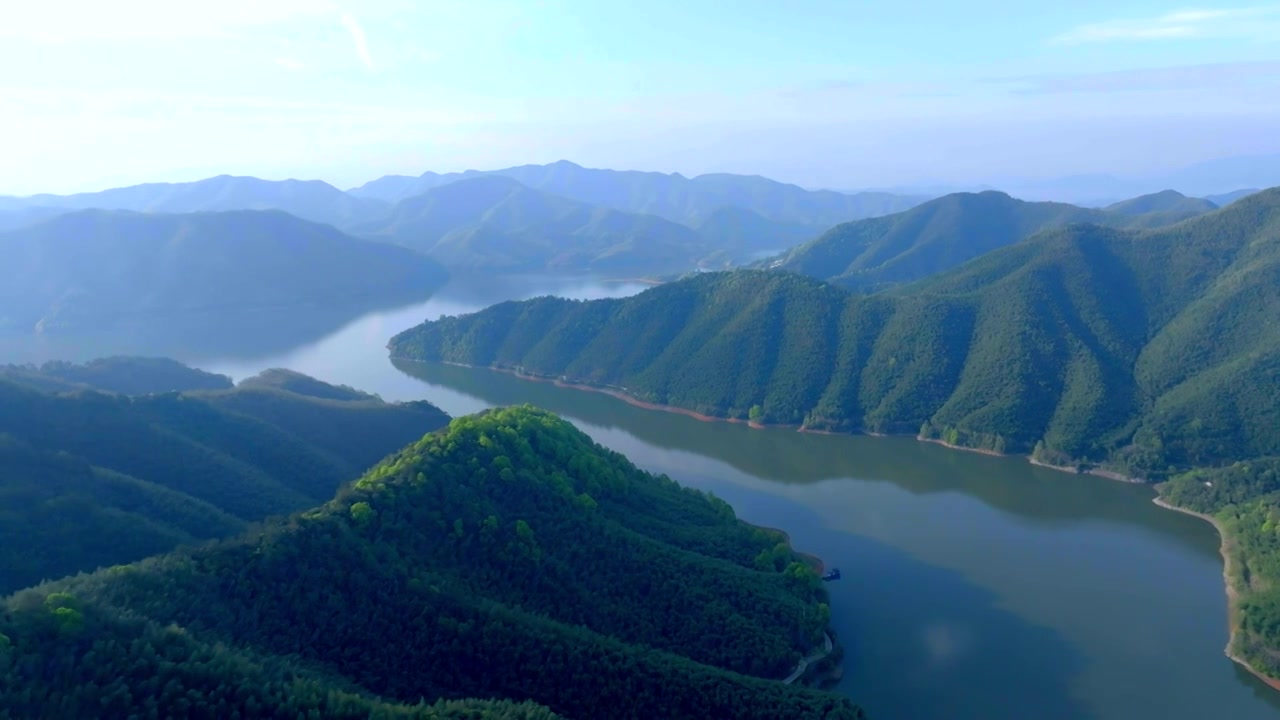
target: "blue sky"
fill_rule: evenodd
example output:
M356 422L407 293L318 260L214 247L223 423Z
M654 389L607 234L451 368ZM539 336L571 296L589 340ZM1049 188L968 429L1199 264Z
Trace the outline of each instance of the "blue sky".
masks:
M114 0L11 0L0 7L0 193L66 192L148 180L186 180L224 172L272 177L319 177L345 188L383 174L499 167L567 158L585 165L697 173L719 171L756 173L811 186L850 188L926 182L971 183L1100 172L1138 176L1214 157L1280 152L1280 4L1175 4L1132 0L1017 3L1007 0L944 1L582 0L361 0Z

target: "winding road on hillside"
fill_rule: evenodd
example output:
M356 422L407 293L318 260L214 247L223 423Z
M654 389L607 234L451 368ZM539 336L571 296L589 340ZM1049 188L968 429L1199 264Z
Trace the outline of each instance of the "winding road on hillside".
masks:
M786 678L782 682L785 684L791 684L801 677L807 669L810 664L820 661L831 653L833 649L833 642L829 635L824 632L824 642L822 650L814 653L800 660L794 671Z

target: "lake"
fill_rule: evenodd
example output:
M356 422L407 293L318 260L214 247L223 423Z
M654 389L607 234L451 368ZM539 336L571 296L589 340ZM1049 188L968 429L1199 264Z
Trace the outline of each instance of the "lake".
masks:
M797 550L817 555L843 571L843 580L830 584L834 628L846 650L845 673L837 687L879 719L1099 718L1104 720L1229 718L1239 720L1280 717L1280 696L1223 656L1228 622L1217 534L1206 522L1154 507L1150 488L1037 468L1022 460L963 453L902 438L820 435L699 421L685 416L641 409L603 394L567 389L485 370L390 362L384 345L392 335L428 318L468 312L501 300L552 294L578 298L622 296L644 289L639 283L530 278L491 278L453 283L422 304L370 313L350 322L310 325L296 345L234 343L223 353L203 345L170 353L194 365L240 379L270 367L284 367L398 400L427 399L455 416L497 405L532 403L563 415L602 444L626 454L639 466L724 497L749 522L787 530Z

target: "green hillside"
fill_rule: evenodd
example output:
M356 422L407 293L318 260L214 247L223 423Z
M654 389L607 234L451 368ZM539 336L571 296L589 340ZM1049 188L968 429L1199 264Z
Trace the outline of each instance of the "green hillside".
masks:
M121 212L83 210L0 235L0 330L44 333L98 330L115 320L144 318L180 324L238 312L267 311L281 307L352 306L377 305L423 298L444 281L444 271L432 261L401 248L356 239L324 225L303 221L278 211L250 211L177 215L149 215Z
M1142 232L1073 224L994 251L949 272L881 294L859 295L798 275L752 271L706 274L657 287L632 298L585 302L544 298L495 306L470 316L441 318L400 334L390 342L392 357L498 367L615 389L640 399L716 416L831 430L915 434L961 446L1033 456L1051 464L1107 469L1156 480L1197 469L1280 455L1280 188L1240 199L1229 207L1167 228ZM1255 591L1280 581L1280 547L1256 544L1248 563L1260 573ZM1277 599L1274 623L1255 631L1261 646L1280 652L1280 603ZM1242 606L1257 629L1259 600ZM1238 505L1213 505L1237 519ZM1262 507L1276 509L1275 495L1268 495ZM1271 487L1262 482L1247 498Z
M65 393L58 377L27 368L23 373L0 375L0 517L4 542L0 544L0 592L9 592L41 580L133 560L189 543L226 535L266 516L292 512L326 500L339 487L397 448L448 421L447 416L427 403L387 404L370 397L346 401L325 399L246 384L240 388L131 397L73 388ZM157 365L146 360L135 367L136 383L146 384L145 371ZM153 385L173 374L163 365Z
M262 717L543 717L676 718L857 718L861 713L844 698L778 682L820 640L829 615L820 581L773 533L740 523L725 503L643 472L554 416L524 407L461 418L390 457L325 506L234 539L24 591L11 598L0 618L0 704L20 714L111 715L150 707L161 716L189 713ZM405 706L468 697L536 703L540 706L484 705L466 715Z
M1040 231L1080 223L1135 228L1152 228L1167 225L1213 209L1208 202L1184 197L1185 204L1170 203L1168 196L1141 198L1101 211L1062 203L1021 201L999 192L988 191L979 193L958 193L945 196L898 214L843 224L761 265L803 274L859 290L874 291L949 270L991 251L1019 242Z

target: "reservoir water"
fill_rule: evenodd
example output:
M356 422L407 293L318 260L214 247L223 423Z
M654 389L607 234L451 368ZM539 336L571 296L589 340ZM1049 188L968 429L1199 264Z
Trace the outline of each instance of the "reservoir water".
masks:
M818 435L698 421L682 415L639 409L613 397L519 379L489 370L389 362L385 345L390 336L425 319L472 311L501 300L551 294L581 298L625 295L643 290L640 284L530 278L457 282L420 305L368 314L337 328L311 323L294 346L227 343L226 349L170 347L165 354L240 379L270 367L285 367L398 400L427 399L455 416L497 405L532 403L558 413L640 466L723 497L748 521L786 530L796 547L842 569L843 580L830 584L834 628L846 649L845 673L837 687L881 720L1095 718L1102 720L1226 718L1232 720L1280 717L1280 692L1273 691L1223 656L1228 623L1217 534L1206 522L1155 507L1150 488L1036 468L1022 460L969 454L905 439ZM77 344L75 356L93 356L93 348ZM65 354L46 347L31 358Z

